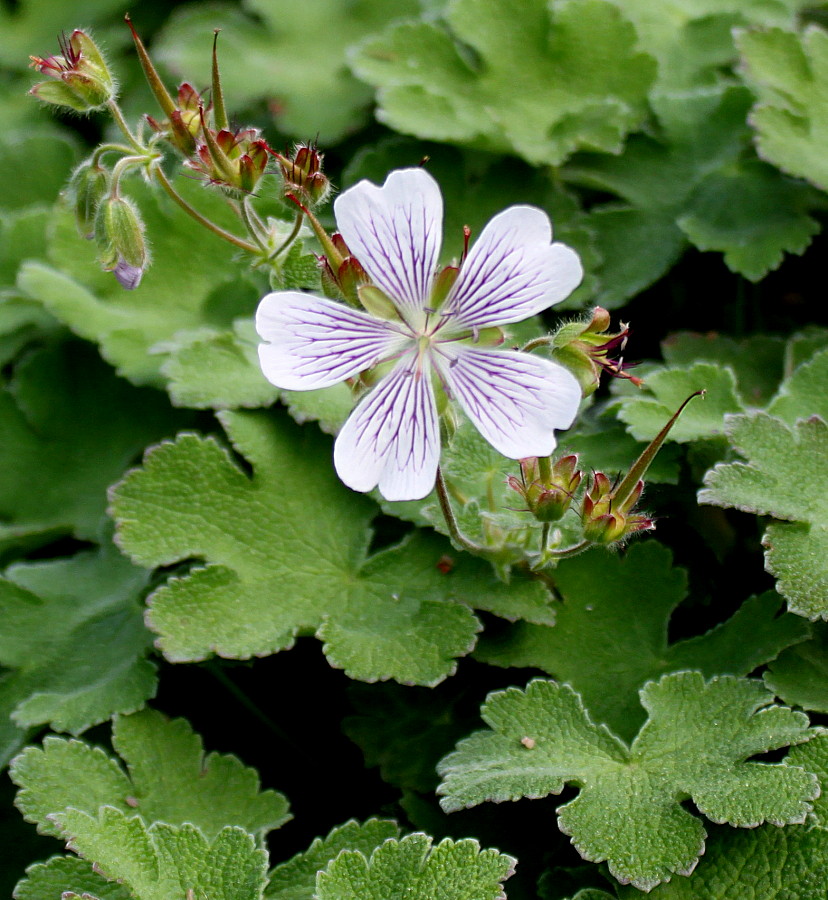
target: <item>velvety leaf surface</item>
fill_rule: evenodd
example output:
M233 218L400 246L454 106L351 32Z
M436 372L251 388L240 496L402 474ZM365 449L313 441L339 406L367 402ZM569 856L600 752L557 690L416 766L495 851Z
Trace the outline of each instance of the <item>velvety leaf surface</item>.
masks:
M828 470L825 465L828 454L828 430L824 420L817 416L799 420L793 428L773 416L761 412L751 415L734 416L728 420L728 437L734 448L748 462L720 463L705 475L705 488L699 493L699 502L738 509L785 520L769 525L764 536L766 568L777 578L778 591L787 599L790 611L814 619L828 619L828 527L824 499L828 494Z
M510 586L492 582L487 565L469 558L452 559L447 567L441 559L451 550L440 538L418 533L400 545L366 558L368 526L376 511L371 502L348 491L333 475L328 445L310 430L300 430L283 416L227 411L219 415L236 448L254 468L249 479L214 440L186 434L149 452L143 468L133 471L112 493L120 544L140 565L151 566L192 559L206 560L185 576L171 579L150 598L149 626L160 635L159 646L171 660L201 660L211 653L243 659L291 647L298 633L317 633L332 664L361 680L394 680L433 685L454 670L455 658L470 651L480 626L468 605L516 618L523 614L548 621L547 591L538 583L522 580Z
M825 108L828 95L828 35L822 28L811 25L802 34L777 28L760 31L746 31L739 36L738 42L743 62L743 73L760 100L751 113L751 122L757 133L756 143L760 155L789 174L804 178L823 190L828 188L828 163L822 150L828 137L828 113Z
M356 75L378 88L378 118L393 129L423 138L516 154L533 164L558 164L576 150L585 148L619 152L624 136L643 120L645 96L655 73L654 61L636 48L636 33L615 6L602 0L584 0L575 4L522 0L517 8L494 0L453 0L445 5L442 21L408 22L392 26L381 35L363 42L350 59Z
M108 879L121 882L138 900L167 900L171 897L183 897L191 890L196 897L204 896L216 900L258 900L266 882L267 852L256 847L254 837L240 828L226 826L210 842L197 827L187 824L176 826L160 823L147 827L140 817L128 818L122 811L104 806L95 817L76 809L67 809L55 818L59 826L68 837L68 847L90 862Z
M761 683L724 675L705 682L701 673L679 672L646 684L640 698L650 717L629 748L602 726L593 725L572 687L535 679L524 691L514 688L491 694L481 712L491 730L474 733L441 763L443 807L448 812L485 802L537 798L561 792L567 782L578 782L580 794L558 810L560 827L586 859L597 862L605 860L616 879L646 890L678 873L690 873L703 850L705 833L701 821L682 807L679 801L689 796L704 815L716 822L751 828L765 821L781 824L803 822L819 789L815 776L799 768L745 761L754 755L808 740L807 718L802 714L770 704L772 699Z
M668 644L669 619L688 591L686 572L674 565L670 551L654 540L633 544L622 557L599 548L560 563L553 576L561 601L557 603L555 627L519 623L495 639L484 640L475 652L476 658L496 665L539 668L576 689L594 721L603 723L627 741L633 738L646 717L639 700L640 687L666 673L696 668L708 677L720 674L746 675L785 648L809 637L808 625L796 616L780 613L781 599L772 592L748 599L731 618L705 634Z
M183 419L170 408L164 396L148 390L137 390L116 377L91 348L74 343L40 349L26 356L15 368L10 380L0 391L0 513L0 549L11 546L27 534L40 541L56 534L69 534L84 539L97 538L106 503L105 488L122 474L127 465L143 447L173 430Z
M132 564L108 544L98 551L81 553L71 558L18 564L9 568L0 580L0 663L8 669L0 679L0 708L4 714L0 726L0 760L4 765L21 744L29 728L48 723L53 729L76 734L118 712L133 712L156 692L155 666L146 659L153 638L144 625L140 597L148 581L146 572Z
M392 7L374 0L360 0L344 5L336 0L310 0L297 13L281 0L245 0L241 7L216 4L207 9L199 4L189 4L174 14L154 48L157 57L179 77L205 84L210 82L210 44L215 27L221 29L219 48L223 86L229 107L235 109L266 99L272 110L279 131L306 142L316 134L323 145L335 143L363 123L372 92L352 76L346 66L346 50L350 45L395 19L418 14L418 0L397 0Z
M384 841L399 839L400 827L393 820L371 819L361 824L353 820L335 828L324 838L316 838L307 851L298 854L286 862L276 866L269 874L269 882L264 896L270 900L314 900L317 875L322 870L343 851L359 853L368 858Z
M813 626L814 638L785 650L770 664L763 677L767 686L787 704L799 706L805 709L828 714L828 626L821 624Z
M16 758L11 768L12 779L20 788L16 803L27 820L37 823L39 831L61 837L59 822L67 809L84 811L95 817L103 806L127 815L137 815L147 825L157 822L194 825L209 838L216 836L225 825L238 825L250 832L264 834L289 820L285 796L271 790L261 792L256 771L246 767L234 756L214 753L204 754L201 739L183 719L169 720L151 709L128 716L117 716L113 729L113 745L126 765L126 774L116 759L82 741L47 736L42 748L30 747Z
M99 900L129 900L131 893L122 885L108 881L102 876L94 872L89 862L75 857L64 856L51 858L46 862L33 865L26 870L26 877L17 884L14 893L15 900L55 900L60 897L67 891L81 895L91 895Z
M447 838L432 848L432 839L424 834L413 834L399 840L388 839L368 857L359 851L342 851L318 877L315 897L320 900L429 900L438 895L446 900L500 900L506 896L501 883L513 873L516 860L495 850L481 850L477 841L469 839L454 841Z

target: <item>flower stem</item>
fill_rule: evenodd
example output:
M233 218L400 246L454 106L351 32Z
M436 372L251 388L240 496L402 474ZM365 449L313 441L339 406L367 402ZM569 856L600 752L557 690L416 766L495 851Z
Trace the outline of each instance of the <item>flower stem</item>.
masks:
M100 165L100 160L103 155L110 152L117 152L123 155L128 155L133 153L133 148L124 144L110 143L98 145L92 155L91 162L94 167Z
M146 153L146 148L137 139L132 132L127 123L120 108L115 100L110 100L107 105L114 120L126 138L131 147L136 151L140 153Z
M520 352L530 352L543 346L547 346L551 344L554 336L548 335L529 340L520 350Z
M238 205L240 214L245 226L253 240L262 252L267 252L267 248L260 235L260 230L257 225L253 220L251 216L251 211L248 205L247 198L243 198Z
M160 166L155 166L154 171L155 177L172 200L178 205L189 215L214 234L245 251L255 255L259 255L259 248L252 244L223 229L205 217L191 206L175 189L166 176Z
M268 257L268 261L272 262L276 259L286 250L287 250L297 237L301 228L304 218L304 212L300 209L297 215L292 231L278 248Z
M469 539L461 532L452 508L446 484L439 466L438 465L435 486L442 512L448 528L450 537L455 544L471 553L484 556L488 554L487 548Z

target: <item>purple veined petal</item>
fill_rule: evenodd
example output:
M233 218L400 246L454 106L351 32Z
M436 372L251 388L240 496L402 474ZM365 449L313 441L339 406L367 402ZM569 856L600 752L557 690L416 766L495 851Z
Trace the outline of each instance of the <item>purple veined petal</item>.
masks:
M566 429L572 424L581 400L581 391L578 381L567 369L552 361L525 353L474 347L458 343L442 344L434 354L434 362L449 391L481 434L498 452L512 459L550 455L556 445L554 429Z
M521 321L564 299L578 286L584 274L576 251L561 243L551 243L552 233L550 220L542 210L529 206L513 206L492 218L470 250L444 309L445 314L451 317L452 324L473 328L503 325Z
M266 343L259 345L260 364L265 377L277 387L290 390L310 390L334 385L400 352L411 342L394 323L381 320L360 311L329 300L298 292L275 292L265 296L260 303L256 315L256 329Z
M334 451L334 463L340 479L353 490L366 492L377 486L387 500L412 500L424 498L434 486L440 451L440 437L436 405L428 367L418 374L415 353L408 353L397 365L361 402L346 422L336 440Z
M428 172L419 168L392 171L381 188L365 180L343 192L333 203L338 228L349 248L371 278L398 306L402 314L419 312L426 305L437 265L442 241L443 203L439 185Z

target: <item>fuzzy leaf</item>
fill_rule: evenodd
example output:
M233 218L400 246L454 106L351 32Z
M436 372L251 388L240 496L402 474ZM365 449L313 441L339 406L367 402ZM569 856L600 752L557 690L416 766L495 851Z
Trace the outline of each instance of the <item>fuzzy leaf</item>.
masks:
M68 846L95 866L108 879L120 882L139 900L168 900L172 897L186 897L190 890L195 897L208 897L212 900L259 900L266 882L266 852L256 847L254 837L240 828L228 826L221 829L211 842L196 827L187 823L176 827L161 822L147 827L140 817L127 818L124 813L111 807L103 807L95 817L75 809L66 809L55 819L64 834L69 835Z
M599 0L548 4L542 0L521 0L518 8L495 0L450 0L443 13L444 24L428 21L401 23L361 45L351 58L355 74L378 88L378 118L395 130L424 138L515 154L534 164L558 164L578 149L589 148L619 153L625 135L643 120L646 93L656 71L653 59L637 51L635 31L612 4Z
M684 411L669 433L667 440L682 443L724 434L724 417L727 413L741 412L743 408L737 395L735 378L731 370L715 364L700 362L684 369L666 369L647 374L646 387L654 396L636 394L624 399L618 417L629 426L628 430L636 440L648 441L654 438L685 399L696 391L706 390L705 396L694 400Z
M448 572L441 571L442 557L452 550L436 536L421 534L367 558L368 526L375 513L373 503L346 490L331 472L328 444L310 430L301 431L283 416L225 411L219 415L236 448L254 468L249 479L215 441L190 434L149 451L143 468L133 471L112 493L120 543L139 564L152 567L190 559L206 560L187 575L172 578L150 598L149 626L160 635L159 645L169 660L198 660L214 653L236 659L291 648L298 633L317 633L332 664L344 668L350 677L371 681L392 678L406 683L435 684L453 671L456 657L470 652L480 626L468 605L511 616L522 611L548 620L546 590L537 583L519 579L510 587L492 581L488 566L470 558L453 559Z
M828 348L816 352L811 358L799 365L781 385L778 392L767 408L768 413L781 419L793 427L798 419L817 415L828 422Z
M629 748L603 727L592 724L573 688L550 681L533 680L524 691L514 688L490 695L481 712L491 731L476 732L441 763L443 807L448 812L490 801L538 798L561 792L568 781L581 785L578 797L559 808L559 826L586 860L606 861L617 880L647 890L676 873L690 873L703 850L705 833L702 823L679 804L688 796L704 815L716 822L751 828L765 821L781 824L803 822L819 789L815 776L799 768L745 761L757 754L809 739L805 715L770 704L772 698L760 682L724 676L705 681L700 673L680 672L646 684L640 698L650 717Z
M41 542L62 533L84 539L97 539L106 503L105 488L120 476L136 454L149 442L159 439L187 418L173 412L163 396L149 390L136 390L115 376L91 349L76 342L35 351L18 364L8 385L0 391L0 430L4 436L0 449L0 550L27 535L32 542Z
M515 860L495 850L481 850L477 841L469 839L454 841L447 838L432 848L432 839L424 834L412 834L400 840L389 839L376 849L369 858L359 851L342 851L317 878L316 900L429 900L437 896L445 900L505 900L501 882L510 877L514 870Z
M308 849L274 868L269 874L269 883L265 893L266 900L314 900L317 874L343 851L358 852L369 858L375 849L388 840L399 838L400 830L397 824L391 820L371 819L362 824L353 820L335 828L324 838L316 838Z
M116 759L82 741L47 737L42 748L30 747L13 761L10 776L20 788L16 803L26 819L37 823L40 831L60 837L55 822L68 807L97 816L100 807L112 807L127 815L139 815L147 825L157 822L172 824L193 823L208 837L216 836L226 824L238 825L253 833L265 834L290 819L285 798L274 790L260 792L257 772L244 766L234 755L204 754L201 740L183 719L167 720L158 712L147 710L131 715L116 717L113 729L113 744L128 768L125 775Z
M156 685L155 666L146 659L152 637L143 624L140 596L148 581L146 572L134 566L109 545L96 552L84 552L70 558L14 565L0 579L0 617L4 623L0 636L0 663L9 670L0 679L0 708L9 717L0 723L0 763L5 764L23 741L29 727L48 724L54 729L76 734L118 712L133 712L154 694Z
M828 454L828 429L824 420L816 416L798 421L793 428L773 416L762 412L730 417L727 424L729 441L748 462L720 463L707 473L704 488L699 494L699 502L739 509L784 520L770 525L764 535L766 568L777 578L777 589L787 599L790 611L813 619L828 619L828 517L824 500L828 493L828 470L825 465Z
M497 638L483 641L474 656L495 665L539 668L573 687L580 695L592 719L605 724L626 740L632 739L645 719L637 694L645 682L682 669L698 669L707 677L719 674L746 675L790 645L807 639L809 626L793 614L778 616L781 600L773 591L747 600L732 617L709 632L668 645L667 635L670 617L686 594L686 574L674 565L670 551L652 540L632 545L623 557L597 549L561 563L555 571L555 585L560 596L555 627L519 623Z
M233 109L268 100L280 131L306 142L314 134L323 146L333 144L362 125L371 97L370 91L347 71L345 56L347 47L388 22L390 9L371 0L357 0L344 5L336 0L309 0L298 15L281 0L245 0L240 11L236 6L213 4L208 10L195 2L175 12L154 48L154 54L179 76L204 84L210 81L210 41L215 28L220 28L219 55L223 87L228 105ZM418 0L396 0L392 16L404 17L419 12Z
M108 881L102 876L94 872L90 863L75 856L53 857L44 863L40 863L30 866L26 871L26 877L17 884L14 893L15 900L57 900L68 891L78 895L91 895L98 900L130 900L131 896L128 890L122 885Z
M821 624L814 626L814 638L787 649L769 666L763 676L766 685L787 704L799 706L804 709L828 714L828 626Z
M751 122L757 133L757 147L760 155L789 174L806 179L823 190L828 189L828 162L823 151L828 137L828 112L825 107L828 96L828 33L816 26L810 26L801 34L776 28L760 31L746 31L739 36L738 43L743 61L745 78L760 98L751 115Z

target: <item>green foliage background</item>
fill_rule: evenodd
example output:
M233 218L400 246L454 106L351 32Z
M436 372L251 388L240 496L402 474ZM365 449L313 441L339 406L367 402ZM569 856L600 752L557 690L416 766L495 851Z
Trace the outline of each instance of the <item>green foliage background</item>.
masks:
M169 84L209 86L212 31L217 28L227 103L235 124L261 127L273 148L316 139L338 189L426 159L446 198L445 262L460 254L465 223L476 235L494 212L528 202L549 212L558 238L579 250L586 274L581 288L520 336L533 337L600 304L633 328L625 352L646 384L604 384L560 443L587 470L622 473L690 392L707 390L681 417L649 474L644 506L657 520L656 532L613 551L593 549L537 579L519 564L535 531L505 479L518 471L461 424L442 461L464 529L501 547L495 566L452 548L435 497L400 505L351 494L332 474L330 441L352 406L346 388L303 394L276 391L257 370L252 314L269 280L137 177L124 184L145 220L154 258L139 289L126 293L79 236L62 190L74 166L115 131L105 116L56 116L29 97L28 56L54 54L58 32L89 26L118 73L126 116L157 115L123 23L124 0L19 0L0 3L0 763L9 767L0 788L0 889L22 900L88 896L102 900L326 900L412 898L591 900L638 897L765 900L828 897L828 640L828 317L824 292L828 198L828 5L800 0L264 0L130 4L129 11ZM175 180L181 195L226 228L235 222L220 194L188 174ZM309 238L272 278L294 288L319 286ZM261 215L288 219L277 175L267 174L255 203Z

